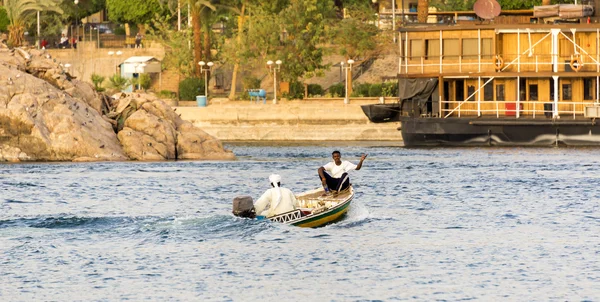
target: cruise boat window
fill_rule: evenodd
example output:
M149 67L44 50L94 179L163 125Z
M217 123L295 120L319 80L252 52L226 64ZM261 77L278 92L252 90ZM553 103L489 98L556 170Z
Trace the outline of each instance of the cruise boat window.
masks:
M490 80L486 78L485 78L480 81L482 81L481 84L487 83L484 87L484 101L493 101L493 81L491 81L488 83L486 82Z
M562 86L562 99L565 100L572 100L572 84L570 83L563 83Z
M462 55L463 59L477 59L478 57L478 39L472 38L464 38L466 39L462 39Z
M411 51L410 55L410 59L417 60L424 56L423 47L423 40L411 40L410 43L410 51Z
M482 59L491 59L493 56L493 50L492 52L493 46L493 40L490 38L482 38L481 41L481 51Z
M464 101L465 98L464 93L464 80L456 80L455 83L455 100L460 102Z
M505 99L505 95L504 84L497 84L496 87L496 101L504 101Z
M583 79L584 91L584 100L594 100L594 92L595 82L593 78L585 78Z
M460 47L459 40L457 39L444 39L443 42L443 57L446 59L458 59L458 58L460 54Z
M440 53L440 46L439 39L429 39L425 41L426 55L426 59L439 59Z
M467 93L467 97L471 97L469 99L469 101L476 101L477 99L477 95L473 95L475 92L475 86L473 85L468 85Z
M537 101L538 99L538 85L536 84L530 84L529 87L529 100L533 101Z

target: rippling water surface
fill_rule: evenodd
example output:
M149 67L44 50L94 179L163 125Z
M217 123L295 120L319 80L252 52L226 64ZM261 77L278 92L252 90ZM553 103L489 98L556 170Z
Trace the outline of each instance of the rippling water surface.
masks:
M411 149L377 146L229 146L238 156L237 162L71 163L0 164L0 301L135 300L253 301L476 300L600 300L600 252L600 153L598 149L551 149L493 148ZM232 197L249 194L256 199L268 186L268 174L281 173L283 185L298 193L319 186L316 169L329 160L332 149L341 149L343 158L356 162L362 151L369 154L362 170L350 173L357 195L345 220L322 228L306 229L260 221L238 219L230 215Z

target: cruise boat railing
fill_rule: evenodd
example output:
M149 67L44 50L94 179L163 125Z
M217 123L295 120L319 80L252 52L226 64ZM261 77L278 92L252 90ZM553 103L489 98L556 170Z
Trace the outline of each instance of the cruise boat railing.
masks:
M580 53L570 55L538 55L534 54L522 56L514 55L505 55L502 57L492 56L488 58L477 59L473 59L471 55L463 56L427 56L413 57L408 60L401 58L401 63L400 74L404 74L408 75L413 74L418 70L417 74L423 74L435 72L443 73L486 72L495 72L501 77L503 72L553 72L554 58L556 58L559 67L559 71L566 72L600 72L600 65L599 54L588 54ZM442 62L440 63L440 57L442 57ZM419 63L414 63L417 59Z
M514 101L484 101L478 102L474 101L470 101L466 104L478 106L476 108L462 107L461 104L465 104L464 101L440 101L440 112L442 117L451 117L453 113L458 117L465 116L481 116L501 118L511 117L518 118L536 118L536 116L540 116L560 118L562 117L574 119L585 116L586 108L600 105L596 100L583 101L579 102L564 101L558 102L558 108L554 110L555 104L553 100L527 101Z

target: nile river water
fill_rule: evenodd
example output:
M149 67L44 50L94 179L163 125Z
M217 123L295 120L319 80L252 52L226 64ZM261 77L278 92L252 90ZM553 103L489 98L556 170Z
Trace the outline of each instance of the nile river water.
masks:
M400 300L561 301L600 300L600 150L563 148L471 148L425 149L359 145L313 146L265 146L229 145L239 158L235 161L2 164L0 168L0 301L114 301L118 300L191 301L389 301ZM318 186L317 167L329 161L332 149L342 150L342 158L356 162L362 152L369 154L362 170L350 172L357 193L346 219L323 228L306 229L268 222L235 218L230 214L232 197L249 194L256 199L268 186L268 174L281 173L283 185L298 193Z

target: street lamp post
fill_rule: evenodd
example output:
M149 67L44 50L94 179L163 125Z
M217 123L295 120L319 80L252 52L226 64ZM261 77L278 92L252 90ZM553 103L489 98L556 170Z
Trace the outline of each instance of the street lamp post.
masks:
M36 13L37 19L37 49L40 49L40 45L41 41L40 36L40 12L39 9Z
M214 64L213 62L209 62L207 63L203 61L200 61L198 64L200 65L200 69L201 73L204 72L205 76L205 95L208 99L208 88L207 90L208 84L208 73ZM204 66L209 66L205 68Z
M343 62L343 61L340 63L341 67L345 72L345 95L344 102L345 104L349 104L349 97L348 93L349 87L351 85L349 82L349 72L351 71L352 65L355 61L351 59L350 58L347 62L348 66L346 67L344 66L346 62Z
M79 8L78 7L79 0L74 0L74 2L76 10L76 24L75 29L76 33L74 38L71 39L72 48L75 47L76 49L76 44L79 38L78 35L79 32L78 27Z
M108 56L112 58L114 54L117 58L114 58L112 63L113 63L115 74L117 70L117 65L115 60L122 54L122 51L116 51L118 52L110 51L108 52Z
M277 79L276 75L278 70L279 72L281 67L282 61L280 60L278 60L274 62L270 60L266 63L269 67L270 73L271 71L273 72L274 80L274 95L273 104L277 104ZM275 66L273 65L275 62Z
M110 51L107 53L110 58L112 58L114 57L112 56L116 53L114 51ZM115 71L116 73L116 64L114 60L113 58L113 60L113 66L115 66Z

